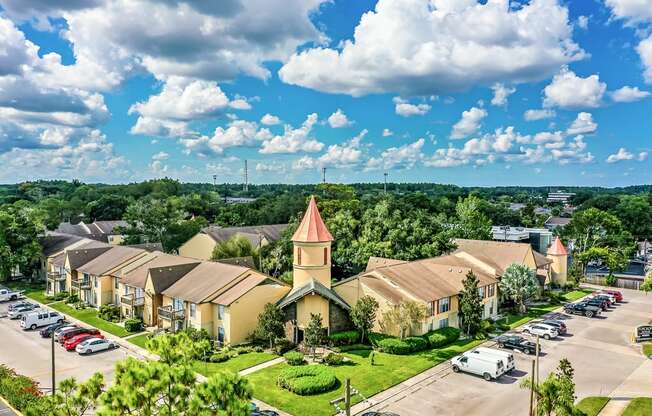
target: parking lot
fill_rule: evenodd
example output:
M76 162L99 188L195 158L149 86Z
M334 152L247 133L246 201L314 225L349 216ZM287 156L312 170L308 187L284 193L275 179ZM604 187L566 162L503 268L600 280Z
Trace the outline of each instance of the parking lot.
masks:
M32 331L23 331L18 320L12 320L5 317L0 319L0 333L2 337L0 344L0 363L15 369L19 373L30 377L39 382L42 390L49 391L51 387L51 340L41 337L38 330ZM68 352L60 344L55 344L55 355L57 383L65 378L74 377L79 380L85 380L94 373L99 371L104 374L106 380L111 381L115 363L126 358L129 353L122 348L96 353L89 356L80 356L75 351ZM0 316L4 316L11 302L0 303Z
M540 359L540 381L554 370L562 358L569 359L575 370L576 391L579 398L590 396L631 397L652 395L652 361L643 357L638 346L631 344L631 336L633 328L652 319L652 297L636 291L622 290L625 302L614 307L597 318L561 315L568 328L568 334L553 340L541 340L542 352ZM529 376L533 357L515 353L517 369L493 382L486 382L480 377L463 373L453 373L444 363L434 375L411 386L402 392L376 405L371 409L394 412L402 416L433 414L442 415L523 415L528 409L529 391L520 387L521 380Z

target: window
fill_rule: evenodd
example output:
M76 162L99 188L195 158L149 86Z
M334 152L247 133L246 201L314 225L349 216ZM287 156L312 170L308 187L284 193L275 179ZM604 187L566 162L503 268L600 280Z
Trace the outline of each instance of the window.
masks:
M446 297L439 300L439 308L438 313L444 313L449 311L450 309L450 297Z
M120 295L116 294L114 296L114 304L117 305L119 304L119 296Z
M119 289L119 279L117 278L113 279L115 280L115 289Z
M480 287L478 288L479 294L479 295L483 300L485 297L485 287Z
M328 263L328 248L326 247L325 246L323 250L324 254L324 265L327 265Z
M98 281L97 277L93 277L93 284L95 288L98 288Z
M495 296L495 284L494 286L493 284L488 286L488 296L491 297Z
M218 340L221 344L222 343L225 341L225 335L224 328L222 327L218 327Z
M124 286L124 294L127 295L130 293L130 287L128 286Z
M492 315L494 314L494 302L493 299L490 303L490 307L489 314Z
M449 322L448 318L446 318L439 321L439 328L445 328L449 326Z
M189 307L190 311L190 316L191 318L195 318L196 314L196 304L192 303L191 303Z
M299 246L297 249L297 264L300 265L302 264L301 257L301 249Z
M224 319L225 308L224 305L218 305L218 320L220 320Z
M176 311L180 311L184 309L183 300L176 298L174 298L173 301L173 310Z
M436 301L432 301L428 303L427 310L427 316L434 316L436 313L436 307L435 305Z

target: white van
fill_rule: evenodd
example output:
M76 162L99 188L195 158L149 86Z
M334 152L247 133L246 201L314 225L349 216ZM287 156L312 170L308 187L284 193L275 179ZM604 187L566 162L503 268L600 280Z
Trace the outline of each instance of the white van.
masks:
M57 323L63 323L64 319L62 315L57 312L50 311L44 310L39 310L23 315L20 323L21 327L25 330L30 329L34 330L38 327L49 325Z
M478 347L469 352L478 355L486 354L487 355L492 355L502 360L506 373L514 369L515 369L515 362L513 354L509 352L490 348L482 347Z
M456 373L462 371L482 376L486 381L490 381L499 377L506 372L502 359L492 355L481 353L466 353L460 356L454 357L451 361L453 371Z

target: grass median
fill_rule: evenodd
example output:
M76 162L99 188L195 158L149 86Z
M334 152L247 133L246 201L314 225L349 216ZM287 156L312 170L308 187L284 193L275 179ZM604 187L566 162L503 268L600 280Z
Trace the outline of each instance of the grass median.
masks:
M119 337L125 337L131 334L124 327L105 320L98 316L98 312L95 308L76 309L62 302L49 305L50 307L79 320L89 325Z
M9 282L5 285L10 289L16 291L22 291L24 296L31 299L46 305L54 302L54 300L46 298L45 289L44 285L40 284L34 284L23 282Z
M274 354L265 352L251 352L239 355L221 363L215 363L196 361L193 365L193 370L207 377L208 377L218 372L226 370L236 373L240 371L263 363L277 358L278 356Z
M394 355L378 352L374 353L374 363L372 367L369 357L371 350L356 350L343 353L352 361L347 365L330 367L341 384L346 378L351 378L351 385L367 398L398 384L467 350L480 344L486 340L461 340L442 348L434 349L408 355ZM289 367L284 363L266 368L246 376L251 383L255 397L291 414L300 415L327 416L335 413L335 408L328 402L343 395L341 386L333 391L309 396L300 396L278 387L276 382L281 371ZM352 397L352 403L358 403L362 399L356 395Z
M596 397L587 397L583 399L577 404L577 408L582 411L585 416L597 416L610 400L609 397L604 397L598 396Z
M622 416L648 416L652 415L652 398L634 398L622 414Z

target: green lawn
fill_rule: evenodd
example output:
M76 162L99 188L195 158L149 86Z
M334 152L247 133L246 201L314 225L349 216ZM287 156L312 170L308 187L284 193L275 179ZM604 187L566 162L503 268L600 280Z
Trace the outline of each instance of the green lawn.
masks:
M42 284L30 284L22 282L9 282L5 285L12 290L17 291L24 291L23 294L27 297L43 304L48 304L54 301L46 298L45 291L45 286Z
M377 352L375 356L375 365L371 366L368 357L371 351L365 350L350 351L343 354L352 360L350 364L332 368L339 381L343 383L346 378L350 378L352 386L357 389L366 397L370 397L426 370L462 352L481 344L484 340L460 340L444 348L431 350L404 356L393 355ZM283 363L259 371L246 376L251 383L255 397L292 414L301 415L328 416L335 413L335 408L328 402L343 395L341 385L333 391L311 396L300 396L277 387L276 381L280 372L289 366ZM353 399L354 404L362 400L356 395Z
M197 361L194 363L193 368L196 372L208 377L217 372L227 370L236 373L240 371L271 360L277 358L278 356L274 354L265 352L252 352L250 353L242 354L221 363L209 363Z
M652 398L635 398L628 406L623 413L622 416L647 416L652 415Z
M644 355L648 357L652 357L652 343L645 343L643 344L642 345L642 351Z
M498 323L505 323L512 329L513 329L554 310L560 307L560 305L545 305L543 306L529 307L526 314L509 314L504 318L498 321Z
M583 412L587 416L597 416L604 407L610 400L608 397L586 397L577 404L577 408Z
M148 349L146 347L146 342L149 337L149 333L145 333L137 336L132 337L126 340L129 342L144 349Z
M124 337L130 334L130 333L120 326L100 318L96 309L90 307L85 309L78 310L73 308L62 302L51 304L50 307L63 313L71 316L99 329L120 337Z
M589 294L593 293L594 289L579 289L573 291L567 292L564 296L565 300L569 302L573 302Z

